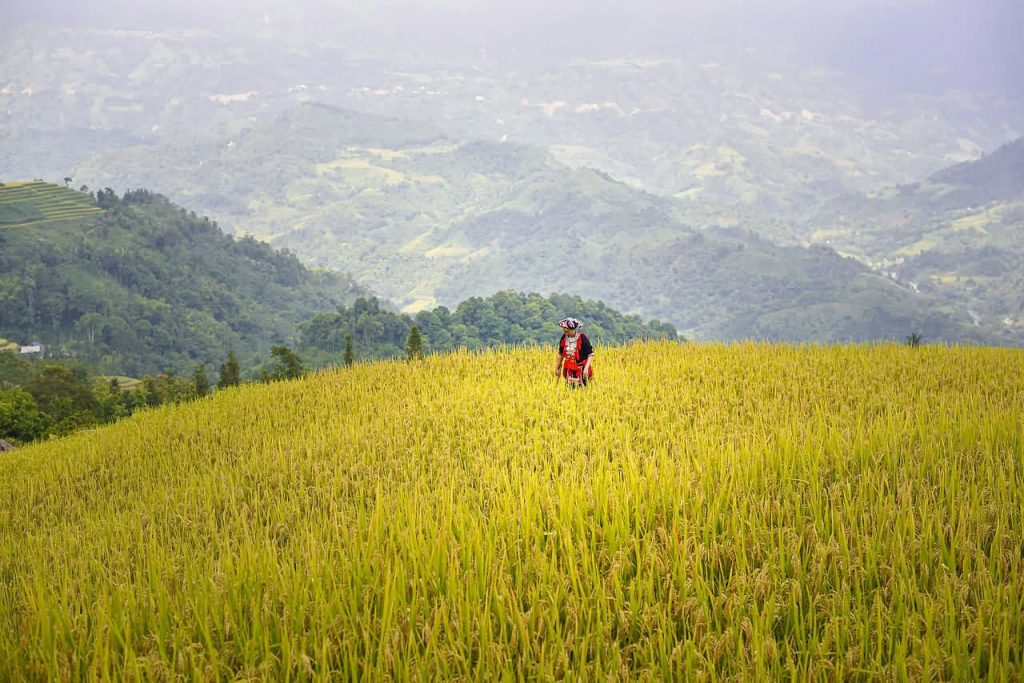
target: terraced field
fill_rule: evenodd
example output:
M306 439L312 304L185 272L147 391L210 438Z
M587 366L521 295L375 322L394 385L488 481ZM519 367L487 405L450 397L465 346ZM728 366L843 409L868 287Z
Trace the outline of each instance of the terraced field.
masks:
M72 189L41 181L16 181L0 183L0 227L17 227L47 221L75 219L101 212L89 196Z
M664 342L601 349L596 383L575 393L555 382L548 348L437 355L415 362L365 363L299 380L226 389L200 401L145 411L117 424L19 449L0 462L0 680L495 681L1019 681L1024 679L1024 357L1020 350L885 345L817 346L680 344Z

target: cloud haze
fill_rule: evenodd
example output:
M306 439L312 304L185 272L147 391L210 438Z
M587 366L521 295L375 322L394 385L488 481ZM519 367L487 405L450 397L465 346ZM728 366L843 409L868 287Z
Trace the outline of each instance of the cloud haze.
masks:
M712 40L741 49L749 47L786 52L878 81L880 89L914 89L983 88L1024 95L1024 81L1017 69L1024 59L1019 37L1024 31L1024 4L1016 0L844 0L835 3L816 0L708 0L670 1L550 0L395 0L388 2L305 0L266 0L242 2L99 0L87 3L65 0L19 1L7 11L7 28L28 22L153 29L205 27L217 31L262 31L282 27L316 40L339 40L377 51L410 50L441 59L467 59L485 49L495 57L543 62L581 57L604 57L638 53L685 54L691 45Z

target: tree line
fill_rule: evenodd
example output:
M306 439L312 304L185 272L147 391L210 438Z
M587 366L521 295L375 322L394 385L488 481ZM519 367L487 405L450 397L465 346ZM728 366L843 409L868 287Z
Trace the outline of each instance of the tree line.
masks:
M243 378L243 372L234 351L230 351L227 359L220 367L216 382L212 381L204 364L198 364L191 375L185 376L168 373L144 376L140 379L99 375L86 362L69 359L27 359L11 351L0 352L0 439L17 445L55 436L64 436L78 430L111 423L143 409L201 399L216 390L236 386L246 381L272 381L299 376L306 371L298 357L286 346L274 346L272 350L273 362L261 368L256 380Z
M459 304L454 311L442 306L408 315L388 310L374 297L361 297L350 306L340 306L333 312L320 314L298 326L297 348L317 365L330 364L348 349L358 359L400 358L406 355L408 342L414 329L423 353L447 352L460 348L474 350L504 345L553 345L561 334L556 324L559 319L570 316L584 320L586 333L596 344L615 344L637 339L676 339L680 337L672 325L655 320L645 322L638 316L621 314L600 301L584 300L578 296L555 294L546 297L539 294L502 291L486 298L472 297Z

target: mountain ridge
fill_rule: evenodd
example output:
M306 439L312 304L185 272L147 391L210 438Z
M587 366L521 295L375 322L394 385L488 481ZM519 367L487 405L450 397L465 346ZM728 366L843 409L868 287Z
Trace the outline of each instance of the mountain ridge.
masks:
M797 246L780 247L748 231L700 230L686 224L680 203L626 184L597 169L566 167L544 150L520 144L455 139L430 128L400 131L394 121L388 124L395 135L388 147L369 147L355 142L386 143L392 133L377 128L383 119L335 107L306 105L246 132L233 144L211 149L168 148L160 153L166 159L154 165L149 151L145 168L125 162L122 175L138 170L147 186L158 182L164 168L190 168L191 174L168 177L186 196L190 188L218 188L214 205L195 194L200 206L247 233L261 235L301 256L311 265L348 272L409 312L509 289L542 293L565 292L601 299L619 310L668 321L693 338L845 339L902 338L922 326L946 340L1000 341L986 330L975 330L967 314L943 309L940 301L916 294L910 286L872 277L869 269L830 252L811 253ZM790 328L781 312L798 307L824 317ZM872 291L869 308L861 308L846 297L848 291ZM893 315L876 317L879 306ZM117 155L103 163L116 165Z
M70 203L89 203L95 209L84 216L0 228L0 336L25 342L40 341L52 352L73 354L110 373L136 375L171 370L185 374L197 363L221 362L232 348L247 360L288 338L298 322L368 292L342 274L310 271L293 255L250 238L236 239L224 234L215 223L170 203L165 197L145 190L126 191L120 198L109 189L90 194L50 185L45 197L58 195ZM0 187L0 209L6 193L10 187Z
M1020 338L1024 331L1024 145L1024 138L1006 144L979 160L958 164L928 176L923 182L895 187L867 195L849 195L822 205L793 221L798 237L812 243L825 243L849 253L921 291L936 295L967 311L974 321L999 326Z

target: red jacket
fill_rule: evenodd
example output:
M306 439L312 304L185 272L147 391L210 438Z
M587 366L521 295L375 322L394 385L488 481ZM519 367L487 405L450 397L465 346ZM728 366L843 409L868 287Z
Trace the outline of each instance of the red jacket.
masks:
M566 339L567 335L563 334L559 342L559 353L564 359L562 370L563 377L571 373L575 375L578 371L585 363L587 359L593 356L594 351L591 343L586 335L581 332L577 332L578 340L576 346L575 353L569 357L566 356ZM588 378L593 376L593 367L588 368Z

